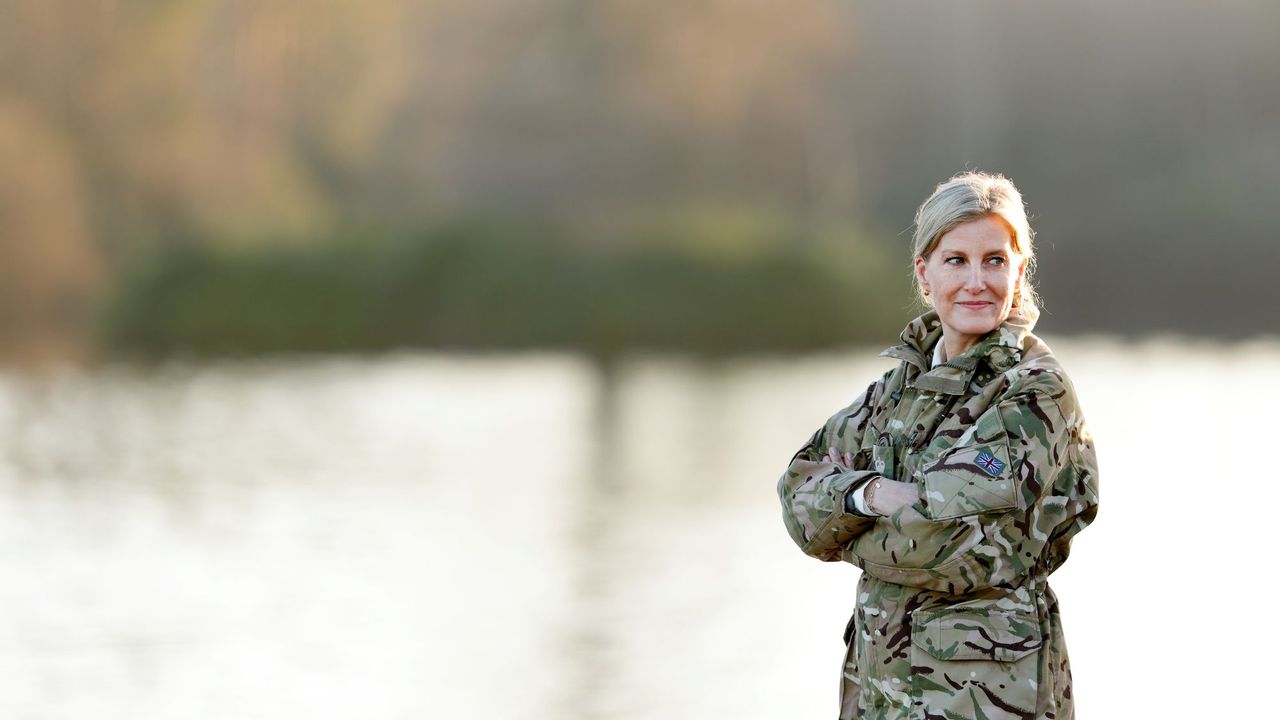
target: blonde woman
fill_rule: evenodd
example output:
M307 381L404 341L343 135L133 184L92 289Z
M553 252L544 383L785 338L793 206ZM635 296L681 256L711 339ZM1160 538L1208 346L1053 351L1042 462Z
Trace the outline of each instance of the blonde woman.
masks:
M787 531L805 553L825 561L847 561L862 569L854 611L845 633L847 648L840 693L840 718L980 720L1067 720L1074 716L1071 676L1057 601L1046 580L1067 558L1072 537L1092 521L1098 506L1096 457L1070 380L1048 347L1031 332L1039 313L1029 274L1034 260L1032 237L1019 191L1003 176L970 172L941 183L917 211L913 244L914 282L929 310L905 327L900 343L881 354L901 361L826 422L796 454L778 484Z

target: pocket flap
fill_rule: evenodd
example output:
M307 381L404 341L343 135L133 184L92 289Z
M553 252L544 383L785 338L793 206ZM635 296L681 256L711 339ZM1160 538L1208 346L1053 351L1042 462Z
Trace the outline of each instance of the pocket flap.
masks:
M922 485L921 500L929 519L940 520L1018 507L1017 485L1006 432L998 411L984 414L958 444L922 468Z
M895 479L895 452L893 444L882 445L878 443L872 449L872 458L870 468L878 474L889 479Z
M948 608L937 613L926 614L913 622L912 639L914 644L939 660L992 660L1002 662L1012 662L1034 651L1042 645L1043 638L1035 615L1024 612L994 609Z
M1017 503L1007 444L1002 442L956 449L923 469L925 506L931 519L943 519L1017 507Z

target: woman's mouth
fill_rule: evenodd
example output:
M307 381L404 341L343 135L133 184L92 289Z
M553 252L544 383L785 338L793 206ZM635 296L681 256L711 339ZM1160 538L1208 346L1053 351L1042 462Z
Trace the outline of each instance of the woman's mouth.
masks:
M959 302L958 305L971 309L982 309L992 304L990 302L982 301L978 301L974 302Z

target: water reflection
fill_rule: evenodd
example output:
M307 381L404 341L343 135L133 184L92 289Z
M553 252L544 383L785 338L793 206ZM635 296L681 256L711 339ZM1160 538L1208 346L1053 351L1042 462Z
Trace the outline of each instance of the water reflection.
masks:
M563 355L482 358L408 356L371 360L121 368L0 379L0 608L0 716L8 718L406 718L657 719L833 717L842 625L852 604L856 570L809 560L791 546L780 524L773 487L778 472L812 430L888 365L870 350L839 354L705 365L667 358L640 358L605 367ZM1211 716L1186 695L1127 691L1169 684L1168 657L1215 652L1248 659L1259 638L1222 632L1203 638L1178 631L1202 606L1206 578L1248 578L1269 526L1247 502L1215 514L1192 502L1215 477L1260 497L1266 481L1249 454L1231 451L1254 430L1265 438L1267 409L1279 406L1280 346L1263 342L1231 346L1075 340L1053 343L1076 381L1102 451L1103 511L1054 583L1064 607L1083 716ZM1116 638L1124 638L1134 652L1114 653Z

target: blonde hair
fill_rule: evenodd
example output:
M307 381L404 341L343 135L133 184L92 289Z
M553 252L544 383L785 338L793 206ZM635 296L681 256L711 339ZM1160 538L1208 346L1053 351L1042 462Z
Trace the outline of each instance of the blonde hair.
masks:
M912 245L913 265L916 258L927 259L937 246L942 236L959 224L989 216L1000 217L1012 231L1011 245L1014 251L1026 261L1026 266L1014 303L1014 307L1039 309L1039 299L1030 282L1035 262L1033 237L1021 195L1011 181L1001 175L972 171L958 174L938 185L933 192L918 208L914 221L915 228ZM932 305L921 287L916 273L912 271L912 279L918 298L926 305Z

